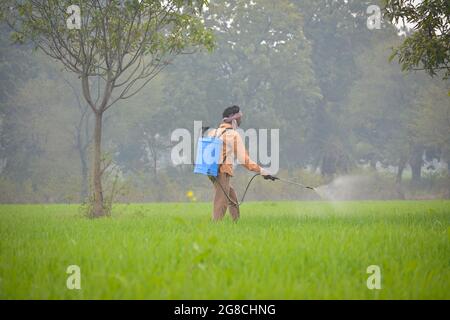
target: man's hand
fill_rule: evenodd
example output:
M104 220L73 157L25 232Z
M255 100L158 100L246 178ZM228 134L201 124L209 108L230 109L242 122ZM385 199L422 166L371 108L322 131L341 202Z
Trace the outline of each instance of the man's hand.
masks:
M277 179L275 176L270 175L270 173L263 169L262 168L260 174L262 175L265 180L269 180L273 181Z
M263 175L263 177L265 180L269 180L274 181L277 179L275 176L269 175Z

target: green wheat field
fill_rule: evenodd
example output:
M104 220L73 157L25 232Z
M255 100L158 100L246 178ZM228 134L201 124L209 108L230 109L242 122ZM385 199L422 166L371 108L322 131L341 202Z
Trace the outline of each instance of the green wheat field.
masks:
M87 219L80 213L78 205L0 205L0 299L450 299L450 201L347 202L331 203L319 202L257 202L244 204L241 208L241 220L236 224L228 217L218 224L210 221L211 205L206 203L134 204L116 206L112 217L94 220ZM79 265L81 272L81 290L69 290L66 286L68 265ZM381 290L369 290L366 284L369 265L378 265L381 270Z

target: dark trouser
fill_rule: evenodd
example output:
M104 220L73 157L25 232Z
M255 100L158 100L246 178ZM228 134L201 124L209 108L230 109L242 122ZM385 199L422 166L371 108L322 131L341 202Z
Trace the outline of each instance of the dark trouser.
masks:
M236 192L230 184L230 180L231 176L226 173L219 173L218 177L211 179L214 183L215 192L214 197L213 220L216 221L221 220L224 216L228 207L233 220L236 221L238 220L240 216L237 197ZM232 201L229 200L225 194L225 191L229 197Z

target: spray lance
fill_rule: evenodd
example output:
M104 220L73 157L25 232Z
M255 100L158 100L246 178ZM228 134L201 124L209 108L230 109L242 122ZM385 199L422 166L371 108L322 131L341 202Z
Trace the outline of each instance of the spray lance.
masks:
M304 188L309 189L315 191L315 190L313 187L304 185L300 183L285 179L280 178L275 176L267 175L269 176L262 176L267 180L271 180L273 181L278 180L282 182L298 186Z
M217 182L219 186L222 190L227 198L230 202L237 206L241 205L244 201L247 192L254 178L261 175L262 174L258 173L252 176L252 177L247 184L244 192L240 201L236 202L232 199L230 198L228 194L219 182L214 177L210 177L213 183ZM313 187L304 185L300 183L270 175L265 175L262 177L266 180L277 181L275 180L289 184L298 186L307 189L314 191L316 191Z

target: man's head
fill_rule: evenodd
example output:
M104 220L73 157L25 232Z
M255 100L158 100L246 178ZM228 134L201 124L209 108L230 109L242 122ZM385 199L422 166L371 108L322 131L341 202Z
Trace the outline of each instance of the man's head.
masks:
M239 125L241 124L241 118L242 114L240 112L240 107L236 105L232 105L234 106L229 107L224 110L222 115L225 122L231 122L231 120L229 121L226 121L234 116L238 126ZM239 116L235 116L239 114L241 115Z

